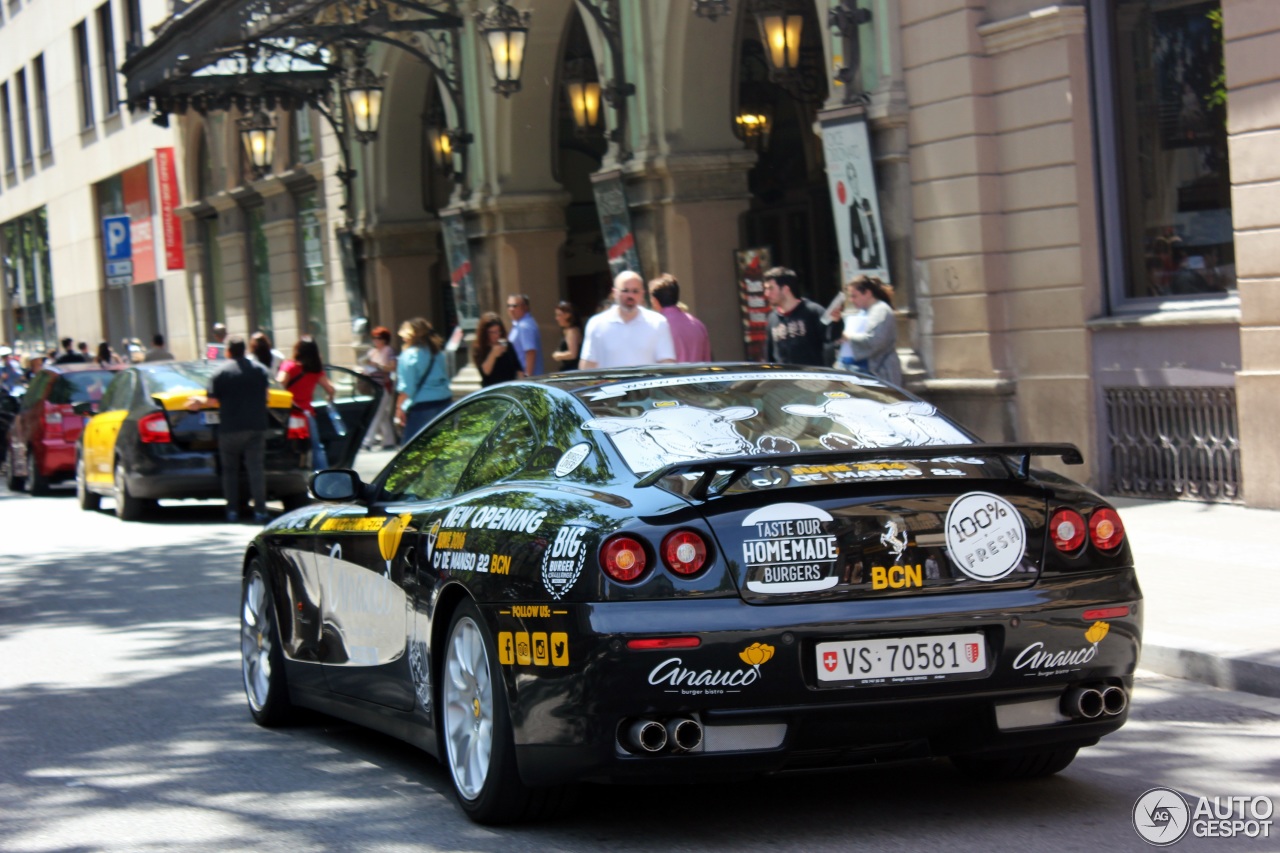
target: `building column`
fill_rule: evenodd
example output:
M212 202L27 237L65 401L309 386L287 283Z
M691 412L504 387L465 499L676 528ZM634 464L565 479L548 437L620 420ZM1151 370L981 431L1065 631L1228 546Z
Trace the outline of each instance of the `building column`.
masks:
M417 316L428 318L439 334L446 336L450 330L443 327L436 284L448 280L436 267L441 261L439 220L433 217L413 221L381 222L369 228L364 235L365 271L365 294L369 304L370 326L384 325L395 334L400 323Z
M554 316L555 305L564 297L560 290L562 254L567 234L564 210L570 199L566 192L509 194L492 196L476 206L482 249L475 255L478 296L481 312L493 310L509 325L504 299L510 294L526 294L530 300L530 310L539 327L542 341L544 365L548 370L553 362L550 356L558 344L561 333Z
M1241 304L1241 369L1236 375L1237 412L1241 453L1243 498L1251 506L1280 509L1280 454L1276 453L1275 424L1280 422L1280 188L1280 164L1275 155L1280 142L1280 116L1273 106L1280 101L1280 67L1263 59L1280 53L1280 32L1276 32L1272 5L1240 0L1223 0L1226 78L1228 87L1228 129L1233 190L1233 219L1239 295Z
M714 359L721 361L741 360L745 356L744 333L739 298L734 252L741 247L741 216L749 207L748 173L757 160L754 151L739 150L681 153L652 158L642 165L643 171L627 175L627 191L643 272L649 279L667 271L680 282L681 301L707 326Z

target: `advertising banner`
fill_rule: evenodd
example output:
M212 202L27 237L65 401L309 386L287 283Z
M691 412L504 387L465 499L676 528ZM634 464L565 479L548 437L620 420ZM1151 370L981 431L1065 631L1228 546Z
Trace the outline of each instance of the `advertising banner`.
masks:
M459 319L459 326L468 331L476 329L479 313L478 300L467 238L465 222L461 213L456 211L441 211L442 231L449 268L455 308Z
M182 224L174 209L181 204L176 174L174 151L172 147L156 148L156 166L161 222L165 248L166 267L170 270L185 269L185 252L183 238Z
M593 177L593 188L611 275L615 276L626 269L642 275L624 187L620 174L615 172L606 176Z
M890 279L868 133L865 117L860 111L839 110L819 115L828 174L829 190L842 265L842 282L846 282L860 274L875 275L888 284Z
M766 354L767 319L770 309L763 292L763 273L772 266L771 249L762 247L735 251L735 257L744 337L746 361L764 362Z
M121 176L124 207L130 221L133 270L133 285L148 283L156 280L155 246L153 236L153 226L150 184L150 163L142 163L123 172Z

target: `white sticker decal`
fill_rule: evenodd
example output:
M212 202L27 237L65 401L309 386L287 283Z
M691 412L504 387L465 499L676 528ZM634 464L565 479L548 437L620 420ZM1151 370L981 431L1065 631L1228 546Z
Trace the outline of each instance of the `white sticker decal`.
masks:
M888 404L876 400L828 394L822 405L790 404L781 407L788 413L807 417L828 418L848 430L850 437L829 433L821 439L827 449L839 450L866 447L891 447L939 444L970 444L970 440L940 416L934 406L921 402L906 401Z
M832 521L832 516L821 508L795 503L779 503L754 511L743 520L742 526L754 528L753 534L743 542L743 561L746 568L747 589L764 594L786 594L819 591L834 587L839 579L835 571L839 550L836 538L823 530L823 524Z
M591 451L591 445L585 441L567 449L555 466L554 473L557 478L566 476L577 468L584 461Z
M995 581L1009 575L1020 565L1027 541L1025 523L1016 508L1002 497L986 492L969 492L955 500L948 511L945 522L945 539L950 559L968 577L982 581Z
M582 425L582 429L603 431L608 435L634 473L649 472L669 464L712 458L750 454L755 451L754 446L737 432L734 422L756 416L757 411L754 407L741 406L715 410L689 406L670 406L652 409L636 417L602 417L591 419Z
M589 528L571 525L567 525L558 531L554 540L546 548L542 563L542 578L544 586L553 599L558 600L573 587L581 573L587 553L587 549L584 539L589 532Z

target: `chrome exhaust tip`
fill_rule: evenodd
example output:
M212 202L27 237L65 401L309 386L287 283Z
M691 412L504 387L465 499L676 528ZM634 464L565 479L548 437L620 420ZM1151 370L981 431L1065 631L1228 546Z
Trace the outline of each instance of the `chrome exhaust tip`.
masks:
M1065 694L1063 702L1063 710L1066 715L1074 718L1095 719L1101 716L1104 712L1104 702L1102 693L1098 690L1093 688L1074 688Z
M688 718L676 718L667 722L666 731L670 742L678 749L682 751L692 751L701 746L703 738L702 727L698 721Z
M1128 699L1126 691L1120 687L1114 686L1108 686L1102 693L1103 708L1106 714L1111 716L1115 716L1124 712L1127 707Z
M629 745L635 749L650 754L658 753L667 747L668 739L667 729L659 722L652 720L640 719L632 722L628 728L628 737Z

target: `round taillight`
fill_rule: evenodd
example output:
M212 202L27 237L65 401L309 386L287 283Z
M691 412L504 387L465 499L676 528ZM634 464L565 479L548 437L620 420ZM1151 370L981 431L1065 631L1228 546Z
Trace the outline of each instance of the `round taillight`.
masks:
M1092 513L1089 522L1089 531L1091 540L1098 549L1105 551L1110 551L1119 547L1124 540L1124 527L1118 514L1113 509L1106 507L1100 507Z
M1056 548L1061 552L1068 553L1077 551L1083 544L1086 533L1086 526L1083 518L1076 510L1063 508L1054 513L1050 522L1050 536Z
M662 543L661 552L665 565L673 572L680 575L694 575L705 565L707 552L706 543L700 535L693 531L681 530L667 534Z
M647 561L644 549L640 542L629 536L621 535L608 539L601 548L601 565L606 574L613 579L620 582L630 582L639 577L645 570Z

